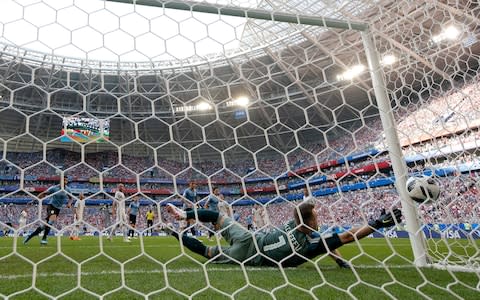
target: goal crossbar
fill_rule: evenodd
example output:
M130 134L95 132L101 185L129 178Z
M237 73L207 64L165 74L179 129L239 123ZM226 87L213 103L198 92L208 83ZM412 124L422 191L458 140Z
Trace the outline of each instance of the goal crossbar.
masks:
M266 10L227 6L187 1L145 0L105 0L105 1L140 5L144 6L159 7L170 9L182 10L222 15L240 17L263 20L287 23L305 25L318 26L330 28L345 29L350 29L360 31L364 31L368 29L368 25L364 23L358 22L348 21L321 16L293 14L284 12L274 12Z

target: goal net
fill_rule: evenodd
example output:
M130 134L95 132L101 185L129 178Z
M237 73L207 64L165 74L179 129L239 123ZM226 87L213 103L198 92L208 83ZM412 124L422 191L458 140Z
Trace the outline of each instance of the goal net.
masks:
M371 298L475 298L480 291L480 191L478 145L480 139L479 8L473 1L278 1L215 1L201 2L159 1L3 0L0 11L0 226L0 296L9 299L210 299ZM253 261L265 259L265 249L259 247L259 237L283 231L292 250L298 246L283 226L297 214L305 200L315 205L318 227L307 239L325 242L332 236L341 236L400 208L404 217L393 226L376 230L363 239L356 235L348 245L309 258L298 267L254 265ZM255 237L252 258L232 264L222 264L192 252L192 243L228 248L229 230L200 221L200 209L216 194L232 224ZM437 201L417 203L408 198L405 183L409 176L431 176L440 184L441 194ZM167 203L182 209L195 203L199 207L191 223L176 220L167 210ZM56 199L71 198L72 206L55 211ZM126 197L124 211L121 207L120 191ZM301 220L294 231L310 225Z

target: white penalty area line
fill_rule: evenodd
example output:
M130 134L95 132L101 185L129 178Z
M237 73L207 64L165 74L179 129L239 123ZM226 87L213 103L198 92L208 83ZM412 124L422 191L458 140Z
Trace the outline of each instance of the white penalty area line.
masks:
M78 273L73 273L51 272L53 273L22 274L0 275L0 280L12 280L24 278L32 278L33 276L40 277L77 277ZM354 265L354 269L385 269L386 267L390 269L405 269L416 268L412 265L390 265L386 266L380 265ZM155 269L149 270L141 269L139 270L128 270L124 271L123 274L164 274L164 269ZM184 268L180 269L167 269L166 272L174 274L191 273L202 273L206 270L195 268ZM122 273L121 271L113 270L108 271L92 272L82 272L79 276L118 275ZM242 271L241 266L236 268L207 268L206 272L225 272ZM263 272L267 271L278 270L278 268L268 267L247 267L244 269L248 272ZM324 266L319 268L322 270L331 270L335 269L340 270L337 266ZM286 270L294 270L305 271L303 268L283 268Z
M106 250L117 248L130 248L134 249L140 247L140 244L136 244L134 243L125 243L120 245L111 243L103 243L103 249ZM84 245L78 244L76 245L61 245L61 249L66 249L75 248L79 249L84 248L95 248L99 249L101 245ZM176 245L143 245L144 248L180 248L180 244ZM55 244L45 245L40 248L44 249L55 248L58 246ZM19 243L17 247L17 252L19 248L20 249L29 249L29 245L22 245ZM13 246L0 246L0 249L13 249Z

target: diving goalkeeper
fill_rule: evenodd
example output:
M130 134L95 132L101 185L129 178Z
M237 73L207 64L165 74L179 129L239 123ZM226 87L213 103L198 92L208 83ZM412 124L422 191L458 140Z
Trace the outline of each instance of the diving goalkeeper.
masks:
M401 216L401 211L396 209L383 215L378 219L370 222L365 226L354 228L340 234L333 234L327 237L321 236L317 231L317 216L312 203L302 202L294 211L294 218L278 229L273 230L267 233L251 232L230 218L213 211L201 209L197 209L198 221L214 223L230 246L226 247L212 246L206 246L201 241L173 231L168 224L165 229L177 239L181 239L184 246L194 252L217 263L233 263L257 266L272 266L295 267L321 254L330 253L343 245L365 237L372 233L377 229L390 227L400 222ZM195 211L186 212L171 204L167 204L167 212L173 215L178 220L195 220ZM257 245L261 255L258 256Z

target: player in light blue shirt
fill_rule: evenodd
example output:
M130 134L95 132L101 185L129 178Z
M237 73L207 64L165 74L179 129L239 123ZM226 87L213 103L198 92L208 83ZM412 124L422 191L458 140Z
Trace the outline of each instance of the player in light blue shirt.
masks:
M49 197L50 202L47 206L47 216L46 221L48 225L41 225L34 231L29 235L25 238L23 243L26 244L29 240L35 236L39 235L41 231L45 231L44 232L41 242L42 246L47 244L47 237L50 231L50 230L57 218L63 205L67 204L67 208L71 207L72 198L66 193L71 193L67 186L68 182L68 178L64 177L63 181L58 185L53 186L38 195L38 199L43 199L47 195L53 195Z
M184 210L189 210L193 209L196 205L197 199L197 192L196 188L197 186L195 182L193 181L192 180L189 184L189 188L185 189L183 193L183 197L186 199L182 199L183 201L183 206Z
M197 196L197 191L196 189L197 185L194 181L190 181L189 184L189 188L188 188L184 191L182 200L183 202L183 207L185 211L190 211L196 208ZM194 225L195 221L193 220L188 220L186 224L191 226L190 229L193 236L196 236L197 233Z
M248 214L246 218L247 228L249 231L253 230L253 219L251 214Z
M235 222L240 222L240 218L241 218L240 214L234 210L233 213L233 218Z
M219 211L218 206L219 202L222 201L220 191L218 187L214 187L213 190L213 194L210 195L207 200L204 207L210 210L218 212Z
M140 205L139 198L140 197L136 196L130 204L128 210L129 220L131 228L129 231L128 236L134 237L134 230L136 226L137 216L139 211Z
M219 208L218 206L219 202L223 201L222 196L218 187L213 187L213 194L210 195L207 200L204 206L207 209L212 211L219 212ZM214 232L213 231L209 229L208 232L209 240L211 240L214 234Z

